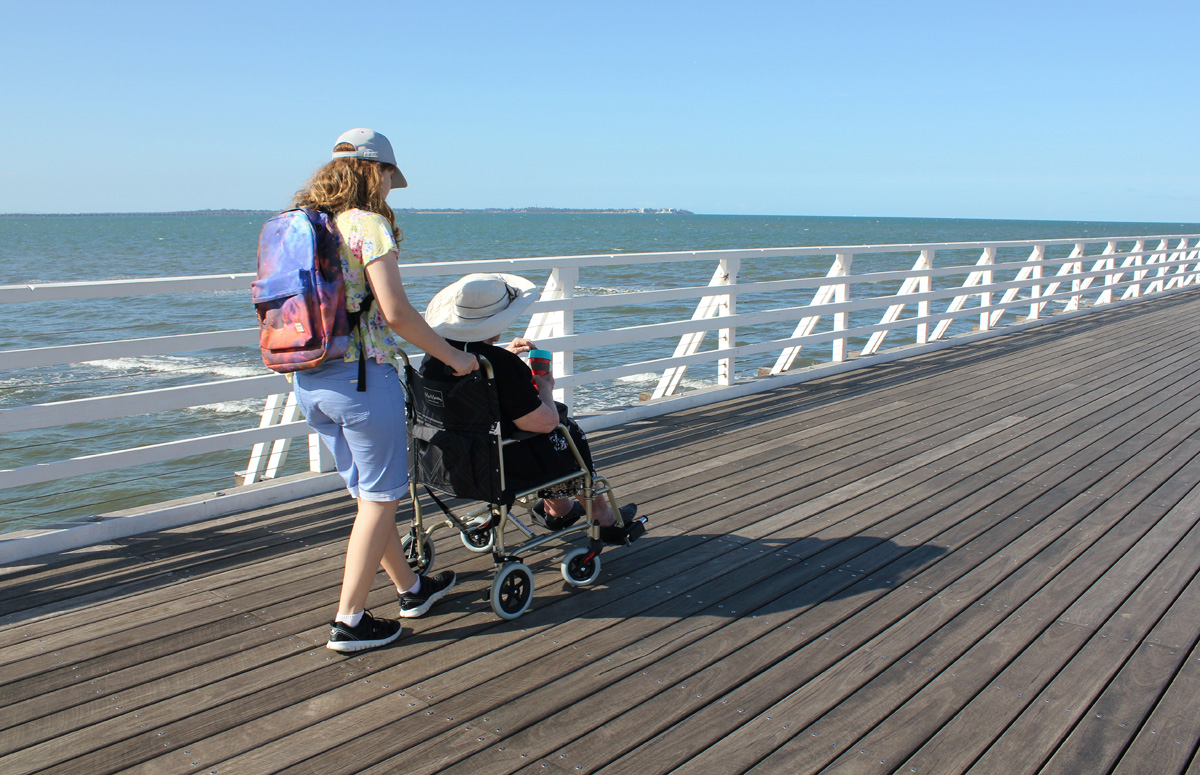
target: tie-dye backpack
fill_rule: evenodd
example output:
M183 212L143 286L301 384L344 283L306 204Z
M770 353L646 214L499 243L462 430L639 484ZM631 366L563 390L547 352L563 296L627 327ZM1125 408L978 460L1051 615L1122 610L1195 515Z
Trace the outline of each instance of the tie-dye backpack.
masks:
M285 211L268 220L261 231L258 247L257 278L252 284L252 298L259 318L260 344L264 364L274 371L284 373L310 369L344 355L349 348L351 332L369 306L371 299L365 300L362 309L352 315L347 313L338 235L329 214L316 210L297 208ZM358 391L365 390L365 361L360 359Z

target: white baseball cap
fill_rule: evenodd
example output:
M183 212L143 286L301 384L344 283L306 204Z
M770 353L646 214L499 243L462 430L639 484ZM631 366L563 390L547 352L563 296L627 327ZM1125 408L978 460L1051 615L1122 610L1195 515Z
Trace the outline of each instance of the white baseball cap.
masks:
M367 128L354 128L339 136L335 144L348 143L356 148L352 151L334 151L331 158L358 158L390 164L397 169L392 176L392 188L407 188L407 181L399 169L391 144L384 135Z

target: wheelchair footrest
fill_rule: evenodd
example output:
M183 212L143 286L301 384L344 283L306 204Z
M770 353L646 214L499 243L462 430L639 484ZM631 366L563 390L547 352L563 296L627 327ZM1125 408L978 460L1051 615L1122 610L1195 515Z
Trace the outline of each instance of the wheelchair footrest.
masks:
M631 544L637 539L646 533L646 526L647 518L643 516L636 519L626 526L625 531L625 538L627 543Z
M605 544L612 546L627 546L631 544L638 538L645 534L646 530L645 524L647 520L646 517L640 517L625 523L622 527L608 526L600 528L600 540Z

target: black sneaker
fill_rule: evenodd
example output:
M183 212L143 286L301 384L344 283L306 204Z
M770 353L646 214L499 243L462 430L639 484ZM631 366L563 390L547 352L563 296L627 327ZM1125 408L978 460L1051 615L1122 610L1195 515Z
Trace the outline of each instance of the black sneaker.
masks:
M456 574L452 571L444 571L435 575L420 575L420 584L418 592L400 594L400 616L404 618L414 618L422 616L456 584Z
M583 504L573 500L571 509L567 516L558 517L546 514L544 500L539 500L532 508L535 519L548 529L555 532L566 529L574 524L581 518L586 517L587 511Z
M396 620L376 619L368 612L364 611L362 619L357 626L351 627L344 623L332 622L330 635L326 647L337 652L355 652L384 646L396 640L402 633L401 623Z

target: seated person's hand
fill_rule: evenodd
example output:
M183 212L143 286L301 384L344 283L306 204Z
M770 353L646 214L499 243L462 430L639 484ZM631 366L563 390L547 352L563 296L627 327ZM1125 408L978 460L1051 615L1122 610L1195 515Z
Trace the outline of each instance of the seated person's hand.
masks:
M536 349L536 343L526 337L516 337L504 348L517 355Z
M458 350L453 363L446 364L451 368L454 375L459 377L464 376L479 368L479 363L475 356L469 353Z
M539 375L535 374L532 378L535 385L538 389L540 395L551 395L555 387L555 381L552 374Z

